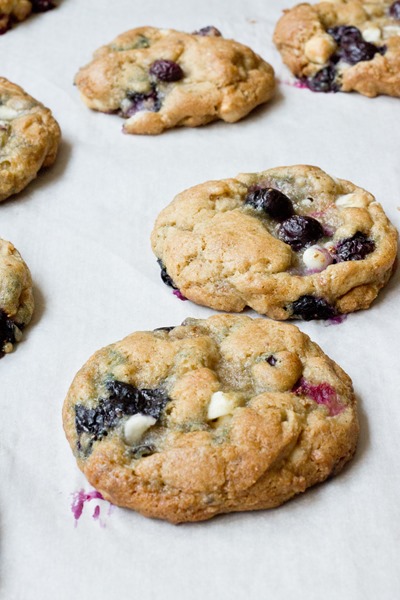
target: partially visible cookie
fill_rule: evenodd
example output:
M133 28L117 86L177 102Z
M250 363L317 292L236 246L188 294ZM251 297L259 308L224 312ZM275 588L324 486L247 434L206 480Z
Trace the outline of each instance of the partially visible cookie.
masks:
M339 91L347 92L356 91L367 96L372 97L382 94L400 97L400 0L329 0L312 5L304 2L286 11L275 28L274 41L282 56L284 62L297 77L311 90L320 92Z
M178 126L198 126L220 119L229 122L239 121L258 105L270 99L274 92L275 82L273 68L247 47L235 41L224 39L214 27L207 27L191 35L173 30L143 27L128 31L95 52L93 61L79 71L75 79L83 100L89 108L108 113L115 113L126 119L123 132L138 134L158 134L167 129Z
M0 35L4 34L12 27L13 23L25 20L32 12L35 13L46 12L56 7L56 4L51 0L0 0Z
M34 179L41 168L51 166L55 161L60 140L61 132L58 124L52 115L51 111L26 93L23 89L4 78L0 78L0 201L4 200L10 196L19 192L23 189Z
M109 502L133 509L147 516L166 519L174 523L209 519L219 513L270 508L281 504L293 496L339 472L355 451L358 434L356 402L350 378L307 336L292 325L243 316L217 315L205 320L188 319L180 326L135 333L93 355L76 376L69 390L63 409L64 429L79 466L89 481Z
M30 322L34 306L31 275L27 266L16 249L11 243L0 238L0 357L12 351L14 343L20 341L22 334L22 329Z
M163 281L179 290L187 298L199 304L226 311L241 311L247 306L274 319L326 319L368 307L389 279L397 252L397 234L381 207L370 193L345 180L333 178L317 167L299 165L288 167L281 167L254 174L240 174L234 179L207 182L180 193L158 216L152 234L152 246L159 262Z

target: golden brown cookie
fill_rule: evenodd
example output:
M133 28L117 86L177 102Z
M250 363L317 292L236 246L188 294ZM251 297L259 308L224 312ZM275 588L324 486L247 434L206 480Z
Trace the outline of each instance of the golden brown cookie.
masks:
M309 487L339 472L355 451L358 434L356 403L350 379L310 338L292 325L243 316L217 315L204 320L188 319L180 326L133 334L93 355L75 377L64 404L63 415L65 431L80 468L90 482L109 502L136 510L147 516L166 519L174 523L209 519L219 513L270 508L277 506Z
M127 133L142 134L158 134L167 129L178 126L198 126L220 119L229 122L235 122L247 115L254 108L270 99L274 92L275 82L273 69L249 48L235 41L224 39L215 28L208 27L191 34L165 29L143 27L128 31L95 52L93 61L79 71L75 79L83 100L89 108L108 113L115 113L126 119L123 130Z
M370 97L384 94L400 97L400 0L329 0L312 5L305 2L287 10L276 26L274 37L274 41L285 63L295 75L311 90L320 92L339 91L347 92L355 91Z
M23 189L34 179L41 168L50 166L55 162L61 134L59 126L53 117L51 111L26 93L23 89L3 78L0 78L0 201L4 200L10 196L19 192Z
M397 252L397 235L374 196L350 182L332 177L316 167L299 165L271 169L260 173L239 175L234 179L207 182L180 193L158 216L152 234L152 246L160 265L162 280L192 301L220 310L238 312L248 306L275 319L301 318L306 319L326 319L368 307L389 279Z
M52 9L57 5L51 0L0 0L0 35L5 33L12 27L13 23L25 20L32 12L35 13L46 12Z
M31 276L27 266L16 249L11 243L0 238L0 357L12 351L14 343L20 341L22 336L22 330L29 322L33 313L34 305Z

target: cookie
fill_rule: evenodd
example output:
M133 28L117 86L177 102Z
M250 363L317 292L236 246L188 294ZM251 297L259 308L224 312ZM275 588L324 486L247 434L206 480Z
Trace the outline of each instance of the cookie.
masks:
M206 27L193 34L189 34L169 29L144 27L131 30L119 36L111 43L95 52L93 61L79 71L75 79L83 100L89 108L106 113L114 113L126 119L123 132L135 134L159 134L166 129L178 126L200 126L219 119L229 122L235 122L247 115L254 108L270 99L274 92L275 82L273 68L249 48L235 41L223 39L219 31L212 27Z
M27 266L16 249L11 243L0 238L0 358L13 350L14 343L20 341L22 337L22 330L30 322L34 306L31 275Z
M13 23L25 20L32 12L35 13L46 12L56 7L52 0L0 0L0 35L4 34L12 27Z
M51 111L26 93L23 89L3 78L0 78L0 201L4 200L10 196L19 192L23 189L34 179L41 168L50 166L55 162L61 134L59 126L53 117Z
M293 325L235 315L215 315L205 320L187 319L181 326L161 328L152 332L137 332L95 353L77 374L69 390L63 409L64 429L78 464L91 484L110 502L135 510L147 516L165 519L174 523L208 519L220 513L276 507L309 487L339 472L355 451L358 434L356 403L350 378L306 335Z
M382 94L400 97L400 0L329 0L313 5L302 3L287 11L277 24L274 35L274 41L285 63L296 77L300 79L305 86L316 92L342 91L347 92L356 91L366 96L373 97Z
M161 275L164 282L179 290L183 296L199 304L226 311L241 311L247 306L274 319L302 318L306 320L334 318L342 314L368 307L389 279L397 251L397 234L385 215L382 208L371 194L347 181L331 177L316 167L300 165L276 168L254 174L240 174L234 179L207 182L182 192L158 216L152 234L152 246L161 267Z

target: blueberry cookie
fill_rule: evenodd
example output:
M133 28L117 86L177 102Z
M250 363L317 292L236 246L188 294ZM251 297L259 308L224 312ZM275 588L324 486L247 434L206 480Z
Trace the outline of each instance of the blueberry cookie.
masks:
M20 341L22 334L22 330L29 322L33 313L34 305L31 276L27 266L16 249L11 243L0 238L0 357L12 351L14 343Z
M235 315L216 315L205 320L187 319L181 326L161 328L152 332L137 332L93 355L75 377L64 404L63 414L65 431L80 468L90 482L109 502L136 510L145 515L177 522L206 520L219 513L270 508L277 506L309 487L339 472L355 451L358 434L356 403L350 378L306 335L292 325Z
M347 92L356 91L372 98L380 94L400 97L400 0L329 0L313 5L302 3L287 11L277 24L274 35L274 41L285 63L295 75L311 90L320 92L339 91Z
M19 22L25 20L32 12L34 13L45 12L52 9L56 6L52 0L0 0L0 35L7 32L15 22Z
M4 200L10 196L19 192L23 189L36 177L39 170L43 167L47 167L53 164L55 160L60 140L60 127L53 117L51 111L26 93L18 86L0 77L0 201Z
M275 82L273 69L250 49L235 41L224 39L215 27L207 27L191 34L184 33L173 30L143 27L131 30L119 36L110 44L101 48L95 52L93 61L79 71L75 79L83 100L89 108L107 113L114 113L126 119L123 130L127 133L138 134L159 134L166 129L178 126L198 126L220 119L229 122L239 121L258 105L270 99L274 92Z
M274 319L302 318L306 320L331 318L369 306L390 277L397 250L397 235L380 206L371 194L349 182L331 177L316 167L301 165L275 168L257 174L240 174L234 179L207 182L182 192L159 214L152 233L152 246L160 264L163 281L194 302L224 311L241 311L247 306Z

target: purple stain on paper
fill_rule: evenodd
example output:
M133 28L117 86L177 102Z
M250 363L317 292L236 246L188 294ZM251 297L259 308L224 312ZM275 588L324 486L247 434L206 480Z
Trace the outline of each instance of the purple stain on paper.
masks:
M338 325L342 323L347 319L348 315L346 314L339 314L327 320L324 324L325 326Z
M78 524L78 521L82 515L84 508L85 504L94 500L104 500L102 494L96 490L91 491L86 493L84 489L80 489L80 490L72 494L73 498L71 506L71 510L74 516L75 520L75 528ZM100 525L104 526L100 519L101 506L97 504L94 509L92 517L94 520L99 521ZM107 515L111 514L111 503L107 513Z
M297 383L292 391L298 395L302 395L310 397L317 404L326 406L329 412L329 416L333 417L341 413L346 408L340 401L334 388L329 384L325 382L315 385L308 382L302 377Z
M178 298L183 301L186 301L187 299L178 289L174 289L172 293Z

